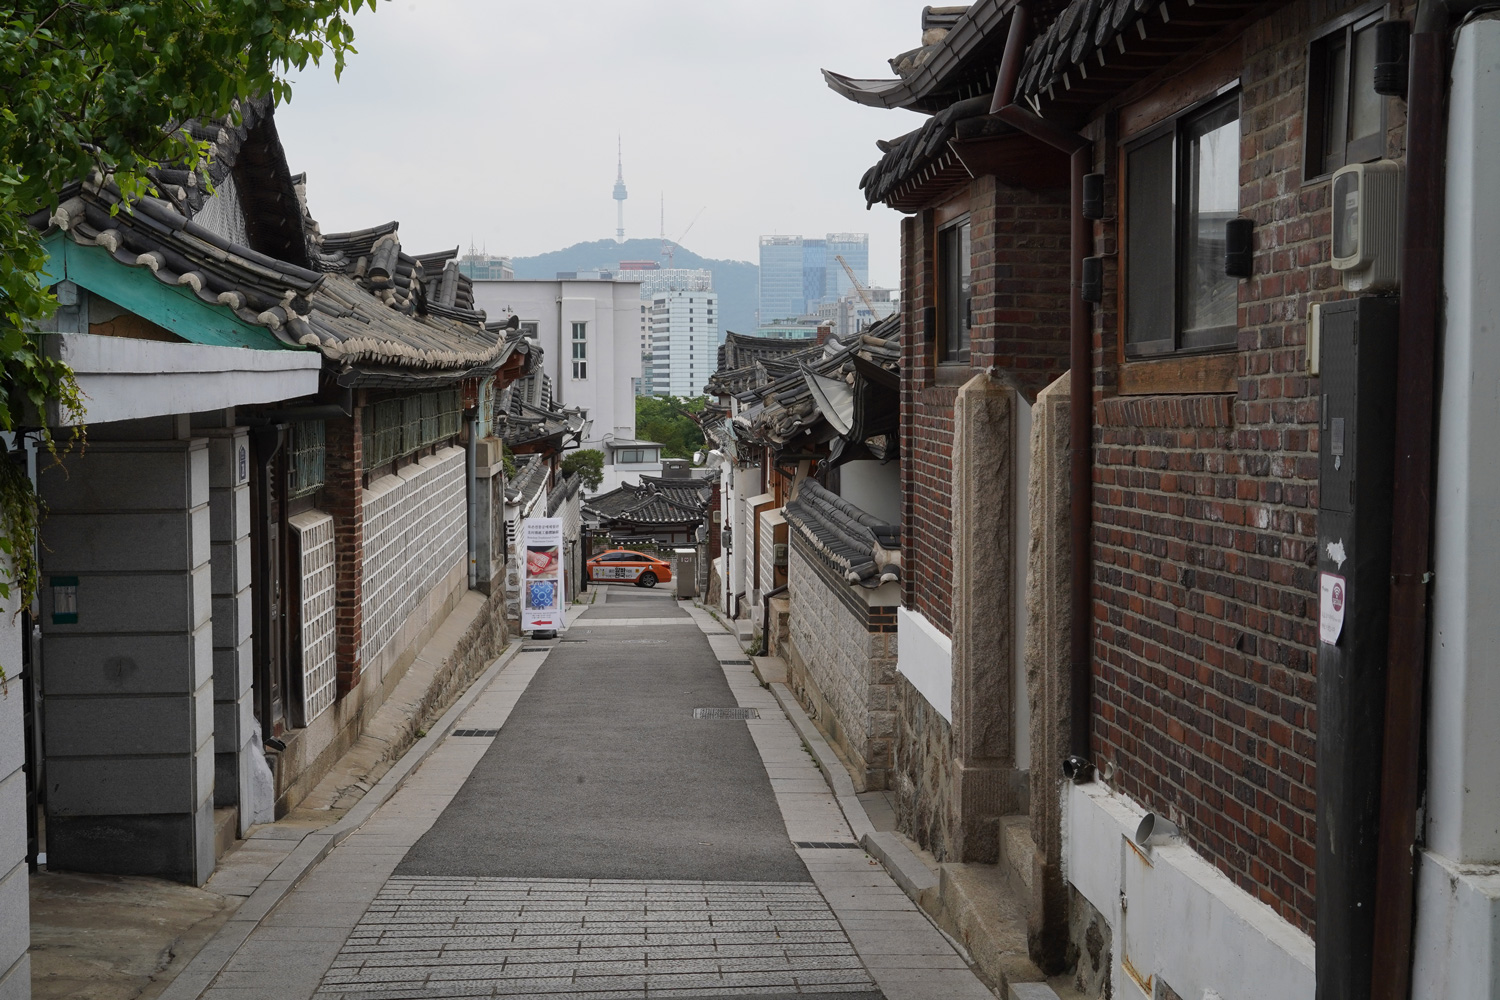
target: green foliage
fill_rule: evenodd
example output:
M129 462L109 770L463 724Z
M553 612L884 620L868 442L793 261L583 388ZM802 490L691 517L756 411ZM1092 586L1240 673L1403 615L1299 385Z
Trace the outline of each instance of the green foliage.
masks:
M678 458L691 458L694 452L703 449L705 440L698 424L689 414L701 413L707 401L706 397L638 396L636 400L636 434L639 439L657 442L663 446L663 457Z
M561 471L565 477L576 473L580 475L588 489L597 490L603 480L604 452L594 449L581 449L568 452L564 455L561 465Z
M507 445L502 441L501 447L502 463L505 478L508 480L514 480L517 474L517 467L514 456Z
M166 162L201 165L208 145L194 141L181 126L189 119L218 119L237 112L238 102L264 95L281 104L292 95L285 75L331 55L338 75L353 49L350 16L375 0L21 0L0 6L0 366L0 430L21 431L52 401L71 422L82 419L83 407L71 370L44 354L35 329L56 310L56 300L43 281L46 258L38 231L26 221L33 212L56 209L59 192L70 183L113 184L128 200L154 192L145 171ZM11 584L18 585L23 605L34 598L35 568L31 563L38 506L25 475L0 474L0 549L12 557L8 580L0 575L0 594L9 598ZM45 426L36 428L42 446L55 453L57 445Z

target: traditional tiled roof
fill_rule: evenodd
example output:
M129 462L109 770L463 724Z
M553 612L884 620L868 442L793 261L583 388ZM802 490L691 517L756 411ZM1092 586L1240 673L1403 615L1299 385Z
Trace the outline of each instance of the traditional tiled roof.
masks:
M613 491L589 499L584 503L585 510L609 530L621 527L635 527L648 528L672 526L692 526L702 523L706 514L707 496L691 501L680 499L671 490L661 488L652 482L638 486L625 484Z
M583 484L582 477L576 473L563 480L561 484L549 494L546 517L555 517L568 501L579 492Z
M1059 156L989 113L1015 0L979 0L929 44L891 60L899 76L890 80L854 80L824 71L830 87L857 103L924 111L933 116L917 130L878 145L883 156L860 180L868 204L882 202L906 212L938 202L982 173L996 173L1021 186L1052 186L1066 182ZM1011 100L1064 127L1080 126L1101 104L1186 53L1263 4L1252 0L1216 0L1208 4L1189 0L1058 0L1028 4L1032 26Z
M510 504L528 503L534 500L546 486L550 470L548 463L539 455L531 455L518 458L517 474L505 482L504 490L506 502Z
M873 588L900 578L901 565L899 528L876 519L811 479L806 479L798 487L796 497L785 504L784 511L788 523L839 569L848 583Z
M685 505L702 505L710 499L712 485L709 480L700 477L672 478L643 475L639 477L640 486L650 488L659 494Z
M813 344L810 339L758 337L729 332L718 348L717 359L718 367L722 369L737 369L752 365L758 361L804 350Z
M885 461L895 456L898 437L896 427L899 413L900 315L895 313L850 340L832 340L814 350L760 363L762 378L734 396L740 407L733 421L704 426L706 434L720 446L736 451L739 442L763 443L781 451L831 443L828 459L835 460L866 454Z
M241 125L189 126L189 131L213 143L207 168L191 171L164 168L154 171L162 197L146 197L126 207L117 188L96 182L73 184L61 193L58 209L32 217L32 222L78 247L97 248L119 265L148 271L160 284L185 289L211 309L223 309L250 332L259 327L265 334L240 346L315 348L324 354L327 368L343 386L448 381L496 369L515 349L514 342L486 327L484 314L473 309L469 280L447 266L452 252L416 258L402 251L395 222L357 232L323 235L306 211L300 183L288 171L268 106L247 105ZM211 181L227 184L232 175L248 182L232 186L243 220L244 245L190 218L211 203L204 191ZM194 325L186 322L178 333L193 340Z

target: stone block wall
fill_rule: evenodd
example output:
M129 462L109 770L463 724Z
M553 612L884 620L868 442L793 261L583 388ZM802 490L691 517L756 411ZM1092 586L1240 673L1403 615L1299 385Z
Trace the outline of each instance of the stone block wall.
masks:
M952 767L952 727L906 679L898 674L895 679L893 694L897 708L893 770L888 785L893 790L899 830L941 861L957 860L947 851L951 840L949 834L959 823L959 804L953 788Z
M871 592L847 583L795 526L791 532L788 584L789 590L788 649L789 683L820 727L843 749L864 789L887 788L895 757L896 607L888 604L870 604L871 600L894 600L897 590L893 583Z
M409 620L456 564L465 565L466 529L465 452L452 446L371 484L364 497L363 647L361 657L367 671L374 671L375 680L384 676L377 659L391 646L397 653L410 643L399 641L403 631L426 624Z

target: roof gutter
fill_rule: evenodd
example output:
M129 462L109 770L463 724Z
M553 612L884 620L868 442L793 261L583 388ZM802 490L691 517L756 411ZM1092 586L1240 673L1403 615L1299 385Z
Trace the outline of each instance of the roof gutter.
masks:
M1401 254L1397 391L1388 650L1377 864L1371 997L1375 1000L1407 1000L1410 994L1413 953L1414 895L1418 810L1420 802L1431 547L1435 379L1442 300L1446 151L1445 141L1450 52L1450 18L1480 6L1473 0L1420 0L1410 41L1407 104L1404 226Z
M1092 141L1045 120L1013 101L1030 18L1025 4L1018 4L1013 12L990 112L1021 132L1069 155L1070 159L1070 515L1071 563L1070 588L1070 752L1086 761L1091 759L1091 649L1092 425L1093 406L1092 329L1090 304L1082 298L1083 262L1092 249L1092 226L1083 214L1083 176L1092 168Z

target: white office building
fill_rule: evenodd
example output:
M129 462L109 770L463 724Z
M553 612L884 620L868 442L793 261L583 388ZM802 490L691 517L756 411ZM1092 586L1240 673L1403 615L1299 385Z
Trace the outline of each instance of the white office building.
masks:
M705 383L716 368L718 341L717 293L705 290L671 289L658 293L652 300L652 347L651 388L654 395L701 396Z
M580 447L605 451L608 464L613 440L635 442L635 389L644 374L641 346L642 306L638 283L626 278L596 279L514 280L477 280L473 283L475 303L492 320L518 315L523 329L536 336L543 349L544 369L551 379L554 399L563 406L585 408L590 422Z

